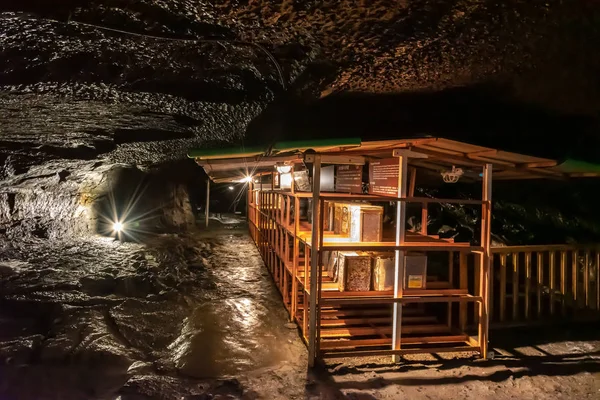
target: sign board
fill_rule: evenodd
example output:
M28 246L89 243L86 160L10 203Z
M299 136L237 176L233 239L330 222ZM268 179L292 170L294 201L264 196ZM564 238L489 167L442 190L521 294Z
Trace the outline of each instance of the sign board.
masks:
M362 193L362 165L337 165L336 177L335 190L336 192L351 193Z
M369 194L397 197L398 193L399 165L399 158L390 158L388 159L384 159L371 161L369 165Z

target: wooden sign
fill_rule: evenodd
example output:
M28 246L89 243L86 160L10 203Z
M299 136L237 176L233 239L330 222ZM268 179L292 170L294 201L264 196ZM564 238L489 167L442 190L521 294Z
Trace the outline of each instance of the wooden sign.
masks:
M391 158L387 159L383 159L369 162L369 194L397 197L398 193L399 165L399 158Z
M362 165L341 165L337 166L336 177L335 190L336 192L351 193L362 193Z

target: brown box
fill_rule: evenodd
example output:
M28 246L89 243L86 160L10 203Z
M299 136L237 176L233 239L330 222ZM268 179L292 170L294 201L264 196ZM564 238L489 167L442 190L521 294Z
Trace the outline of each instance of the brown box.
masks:
M406 280L405 285L405 289L426 289L427 265L427 256L423 255L410 255L405 257L405 274Z
M371 258L369 254L364 252L338 252L338 286L340 291L370 291L372 273L371 266Z
M357 203L335 203L334 216L334 233L343 237L349 237L351 242L380 242L382 239L383 223L383 207Z
M394 253L371 253L373 268L372 274L373 288L376 291L388 291L394 289L395 279L395 258Z

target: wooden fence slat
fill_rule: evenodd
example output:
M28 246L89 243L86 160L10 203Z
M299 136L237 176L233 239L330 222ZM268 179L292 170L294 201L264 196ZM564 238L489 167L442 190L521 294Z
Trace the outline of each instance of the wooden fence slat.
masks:
M563 316L566 315L566 288L567 284L566 280L567 274L566 270L567 268L567 255L566 251L561 251L560 270L561 277L560 281L561 289L561 307Z
M504 322L506 317L506 280L507 258L507 254L500 254L500 285L499 289L500 295L500 322Z
M596 268L596 310L600 312L600 251L596 250L596 262L595 260Z
M573 249L572 254L572 287L573 305L574 309L577 305L579 296L578 295L578 251Z
M530 289L531 281L532 275L531 277L532 264L531 266L532 252L525 252L525 267L526 271L525 294L525 318L526 320L530 318Z
M513 321L518 320L519 316L518 317L519 293L519 253L513 253L511 256L513 266L512 287L512 317Z
M480 296L480 283L481 261L484 254L476 254L474 262L474 295ZM479 307L477 303L473 303L473 325L479 325Z
M551 316L554 316L555 308L555 261L556 263L555 257L556 253L553 251L549 251L549 278L550 300L550 306L549 310Z
M537 255L537 314L537 318L540 319L542 315L542 290L544 283L543 264L544 260L542 252L538 252Z
M586 249L585 253L584 262L584 279L583 283L584 285L585 307L588 308L590 303L589 298L589 269L590 255L590 251Z

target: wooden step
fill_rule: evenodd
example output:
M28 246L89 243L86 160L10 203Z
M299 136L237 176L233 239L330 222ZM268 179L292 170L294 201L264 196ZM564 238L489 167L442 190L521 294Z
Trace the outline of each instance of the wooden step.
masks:
M393 327L391 326L386 326L382 327L351 327L327 329L321 329L321 338L335 338L360 336L383 335L391 335ZM450 328L446 325L442 324L427 324L425 325L403 325L401 328L401 333L404 334L431 333L440 333L449 332Z
M354 318L321 318L321 327L332 327L337 326L339 327L357 325L374 325L385 324L392 325L392 318L391 315L388 317ZM413 324L419 324L434 323L438 320L433 316L414 316L412 317L408 316L406 317L402 317L402 323Z
M392 342L392 338L379 338L377 339L333 340L322 340L319 347L323 350L331 349L331 350L348 348L365 347L372 347L391 346ZM468 335L439 336L417 337L401 338L401 344L422 344L445 343L462 343L468 341Z

